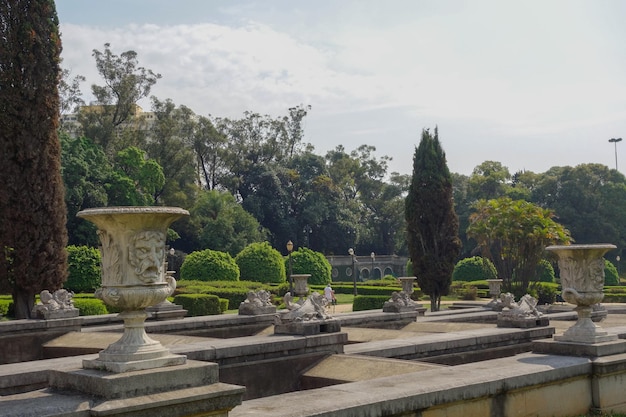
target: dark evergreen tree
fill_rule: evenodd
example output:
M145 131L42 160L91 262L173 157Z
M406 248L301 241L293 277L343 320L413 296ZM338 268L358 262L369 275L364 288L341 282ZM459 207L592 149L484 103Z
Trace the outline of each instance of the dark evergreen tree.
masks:
M61 74L59 65L61 47L55 3L51 0L0 0L0 138L2 149L0 153L1 181L4 190L0 202L0 292L12 291L16 318L29 318L36 293L44 289L55 290L59 288L67 276L67 256L65 248L67 242L66 213L60 163L60 146L57 134L59 107L58 82Z
M429 295L431 303L431 311L438 311L440 307L441 297L448 294L451 282L452 273L462 245L458 236L459 221L454 209L451 176L438 137L438 131L436 127L433 135L427 129L422 131L421 141L415 152L411 184L405 202L405 216L407 223L407 242L414 273L423 292Z

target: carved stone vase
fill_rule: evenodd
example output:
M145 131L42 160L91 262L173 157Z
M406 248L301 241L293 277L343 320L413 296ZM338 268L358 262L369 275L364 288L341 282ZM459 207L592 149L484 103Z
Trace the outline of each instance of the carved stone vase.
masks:
M409 295L413 294L414 290L414 282L418 279L415 277L399 277L398 279L400 280L402 287L402 291Z
M309 292L308 284L308 280L311 274L292 274L291 276L294 282L294 291L295 295L301 298L301 299L307 296Z
M617 340L618 336L609 334L591 320L592 306L601 302L604 297L603 289L604 283L604 254L617 247L611 244L583 244L579 245L570 245L550 246L545 249L554 253L558 256L563 300L575 305L578 318L576 324L565 331L563 335L554 337L555 341L591 344Z
M502 304L500 300L501 287L503 280L501 279L487 279L489 287L489 293L492 297L491 301L484 307L497 311L502 311Z
M121 339L101 351L97 360L84 360L82 367L92 369L101 369L113 372L121 372L184 364L186 360L185 356L172 354L158 342L149 338L145 331L144 322L147 317L146 308L160 303L173 293L176 287L176 280L166 273L165 243L168 226L174 221L189 214L187 210L171 207L109 207L88 209L79 212L77 216L94 223L98 229L97 233L101 243L102 285L96 292L96 297L102 299L106 304L121 309L120 317L124 320L124 333Z

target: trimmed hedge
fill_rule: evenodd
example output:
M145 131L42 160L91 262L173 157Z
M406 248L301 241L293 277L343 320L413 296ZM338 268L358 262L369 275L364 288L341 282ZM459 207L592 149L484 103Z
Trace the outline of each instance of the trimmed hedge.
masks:
M267 242L256 242L248 245L234 258L239 268L240 272L240 280L257 281L267 283L280 283L285 281L286 277L285 263L282 255Z
M495 279L497 276L496 268L489 259L478 256L471 257L462 259L456 263L452 275L452 280L455 281L466 281L464 282L479 280Z
M610 260L605 259L605 267L604 271L605 275L605 280L604 285L607 286L615 285L619 285L619 279L618 272L614 264L609 261Z
M301 246L298 250L291 253L292 273L295 274L312 274L308 281L309 285L315 284L324 285L332 282L332 268L329 262L323 254ZM286 271L289 271L289 257L285 257L285 265Z
M536 268L535 275L535 281L552 283L556 281L554 268L550 262L545 259L541 259L539 263Z
M63 285L64 288L75 293L88 292L94 292L101 284L101 255L99 250L95 248L87 246L79 246L71 245L66 248L68 255L68 279Z
M6 317L12 307L13 302L10 296L8 299L2 298L0 298L0 315Z
M181 294L174 297L174 303L182 306L188 312L187 316L193 316L218 315L222 313L220 306L220 300L218 296L210 294Z
M182 280L195 280L208 281L215 280L238 281L240 274L239 267L229 253L207 249L205 250L193 252L186 256L181 268L180 273Z
M398 292L402 290L402 288L397 286L392 287L386 286L377 286L361 285L357 285L357 289L358 295L385 296L390 297L393 292ZM339 284L335 283L331 284L334 291L338 294L353 294L354 288L352 284ZM316 291L323 290L324 286L313 285L309 285L309 288Z
M390 297L384 296L368 296L358 295L354 298L353 305L353 311L361 311L366 310L383 309L384 303L390 299Z
M231 308L238 308L239 304L245 300L249 291L257 291L262 289L268 291L276 296L282 296L289 289L285 284L277 285L270 285L252 281L214 281L206 282L194 280L182 280L177 283L176 295L181 294L211 294L219 296L220 298L227 299Z
M102 300L94 298L81 297L79 298L73 298L73 303L75 307L79 309L79 315L81 316L102 315L109 314L107 307Z
M558 284L549 282L531 282L529 285L528 292L530 295L537 299L538 305L553 304L556 300L557 292L559 291Z

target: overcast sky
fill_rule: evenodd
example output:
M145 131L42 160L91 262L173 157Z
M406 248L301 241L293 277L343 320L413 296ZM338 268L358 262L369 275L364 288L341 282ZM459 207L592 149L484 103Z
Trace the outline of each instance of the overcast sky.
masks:
M413 154L423 128L439 127L439 135L451 171L468 175L484 160L499 161L513 173L524 169L540 173L554 166L600 163L615 169L615 147L607 139L626 136L626 2L619 0L510 0L307 0L56 0L62 35L64 67L87 77L82 91L87 94L92 83L101 84L91 52L108 42L116 55L128 50L137 51L140 64L162 75L151 94L191 107L197 114L241 118L246 110L275 117L287 114L287 108L302 104L313 106L305 122L305 141L313 144L317 153L322 155L340 143L349 151L363 144L376 146L378 155L391 156L390 171L411 174ZM626 171L626 141L617 144L618 168ZM146 111L150 103L141 102Z

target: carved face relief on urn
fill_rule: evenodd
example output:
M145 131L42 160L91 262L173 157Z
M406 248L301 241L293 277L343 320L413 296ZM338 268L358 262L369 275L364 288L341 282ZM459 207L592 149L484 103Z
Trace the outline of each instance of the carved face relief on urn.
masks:
M163 275L165 238L164 234L159 231L140 231L130 238L129 253L129 261L134 269L134 272L138 279L144 283L148 284L160 282Z

